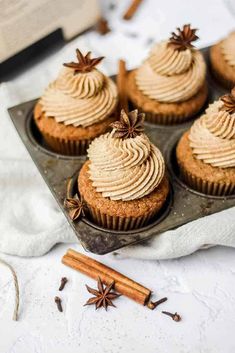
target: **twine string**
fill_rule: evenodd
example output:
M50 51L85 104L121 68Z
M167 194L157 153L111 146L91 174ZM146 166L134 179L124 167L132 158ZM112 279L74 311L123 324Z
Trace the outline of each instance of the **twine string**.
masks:
M0 259L0 263L7 267L10 271L13 277L14 284L15 290L15 302L13 316L13 320L16 321L18 320L19 301L19 288L17 276L15 271L13 267L4 260L2 259Z

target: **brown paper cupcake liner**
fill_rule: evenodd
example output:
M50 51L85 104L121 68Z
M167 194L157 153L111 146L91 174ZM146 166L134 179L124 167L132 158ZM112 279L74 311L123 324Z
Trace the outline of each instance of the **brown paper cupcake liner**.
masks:
M87 204L86 205L88 213L93 222L104 228L117 231L128 231L140 228L146 225L154 216L158 211L153 212L153 211L143 216L137 217L127 217L111 216L101 212L93 207Z
M145 111L135 103L133 103L134 105L138 110L140 112L145 114L145 121L155 124L165 125L180 124L186 121L191 119L201 108L197 111L194 112L193 115L184 114L184 115L164 114L154 113Z
M179 124L188 120L192 117L191 116L183 115L182 116L170 115L157 114L155 113L141 111L145 113L145 120L151 123L156 124L166 125ZM140 108L137 110L141 110Z
M195 190L208 195L217 196L226 196L230 195L235 194L235 185L231 183L216 182L212 182L204 180L192 174L181 167L180 169L181 175L186 184L191 187Z
M69 140L60 138L56 138L48 134L43 132L43 137L48 147L49 147L55 152L66 155L77 155L75 156L87 154L86 153L87 149L92 140L93 139L79 140Z

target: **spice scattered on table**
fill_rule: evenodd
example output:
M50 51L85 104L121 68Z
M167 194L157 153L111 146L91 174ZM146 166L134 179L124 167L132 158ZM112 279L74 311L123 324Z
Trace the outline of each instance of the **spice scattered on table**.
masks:
M178 322L181 321L181 317L177 312L173 313L168 312L166 311L162 311L162 313L166 315L171 317L174 321Z
M63 312L62 303L61 298L57 296L56 295L55 299L54 299L57 306L57 308L59 312Z
M160 300L154 302L150 301L147 305L149 309L150 308L152 310L153 310L158 306L166 301L167 301L167 297L163 297L165 298L161 298Z
M114 281L109 285L105 287L104 286L103 282L101 280L99 276L98 278L98 282L97 286L98 290L91 288L87 285L86 284L87 291L95 296L90 298L84 305L95 305L97 309L101 307L104 307L106 311L108 306L111 306L116 307L113 303L112 301L122 295L120 294L119 294L114 291L112 291L112 289L114 285Z
M65 277L62 277L61 279L61 283L59 289L59 291L62 291L63 290L65 286L68 281L69 280Z
M96 31L102 35L104 35L110 32L111 30L108 24L108 21L104 18L102 16L102 19L101 17L97 23L96 27Z
M116 4L114 3L110 3L109 8L110 11L112 11L116 8Z
M137 10L139 6L143 0L132 0L130 5L126 12L124 13L123 18L123 19L128 20L129 20L133 17Z
M108 306L115 306L112 301L119 297L121 295L128 297L145 306L149 309L154 310L159 305L167 301L166 297L160 299L154 302L150 300L152 294L151 290L136 282L122 274L100 262L88 256L78 252L72 249L68 249L62 259L62 263L86 275L87 276L96 280L98 289L93 289L86 285L88 292L94 295L83 305L95 305L96 309L103 307L107 310ZM163 310L162 313L171 317L176 322L181 320L180 315L176 312L174 314Z
M62 257L62 263L96 280L96 282L99 276L103 283L108 286L114 281L114 289L120 293L130 298L143 305L146 305L148 302L151 294L151 290L145 287L122 274L107 266L86 255L80 253L72 249L68 249L66 254Z

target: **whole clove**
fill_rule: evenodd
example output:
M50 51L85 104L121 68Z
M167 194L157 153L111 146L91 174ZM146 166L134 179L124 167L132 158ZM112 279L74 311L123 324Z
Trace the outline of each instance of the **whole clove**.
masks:
M61 279L61 283L59 289L59 291L62 291L63 290L65 286L68 281L69 280L65 277L62 277Z
M104 18L100 18L96 26L96 28L97 32L101 34L102 35L104 35L110 32L111 30L109 26L108 21Z
M168 312L166 311L162 311L163 314L170 316L173 320L177 322L181 321L181 317L177 312L173 313Z
M109 10L112 11L116 8L116 4L115 3L111 3L109 6Z
M55 298L56 299L54 299L57 306L57 308L59 312L63 312L62 304L61 300L62 299L57 296Z
M165 302L166 300L167 302L167 297L163 297L165 298L161 298L160 300L154 302L150 301L147 305L148 308L152 310L153 310L159 305Z

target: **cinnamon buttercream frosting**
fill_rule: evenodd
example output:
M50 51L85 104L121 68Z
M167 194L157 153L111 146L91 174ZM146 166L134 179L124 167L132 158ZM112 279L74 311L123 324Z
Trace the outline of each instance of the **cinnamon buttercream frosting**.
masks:
M90 144L88 151L88 155L90 162L89 169L90 177L97 192L101 192L103 197L108 197L112 200L120 200L127 201L141 198L149 194L159 185L163 178L165 171L165 164L161 153L158 148L151 143L145 134L141 134L133 138L123 139L114 137L115 129L113 131L97 138Z
M136 83L138 87L144 94L150 98L161 102L172 103L185 101L197 94L205 81L206 67L202 54L198 51L194 49L176 50L170 46L168 41L163 41L154 47L146 61L141 65L136 74Z
M221 42L221 49L224 56L224 58L230 66L235 67L235 31L234 31L226 38Z
M81 126L86 127L103 120L109 116L114 110L117 103L117 91L116 86L112 80L95 68L88 72L79 72L75 74L72 69L66 67L61 70L57 79L49 85L41 99L42 108L46 116L55 118L56 122L65 124L66 125Z
M235 113L231 114L229 112L222 110L223 102L219 100L210 105L203 116L200 119L196 120L190 130L189 138L192 151L196 158L201 160L205 163L209 164L215 167L226 168L235 167Z

